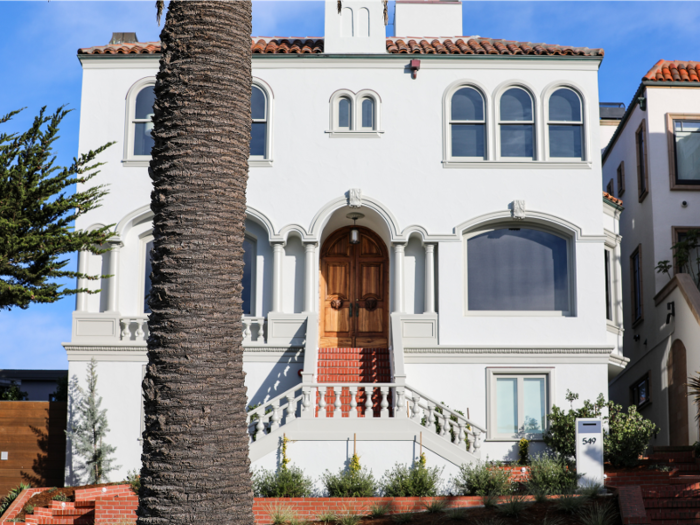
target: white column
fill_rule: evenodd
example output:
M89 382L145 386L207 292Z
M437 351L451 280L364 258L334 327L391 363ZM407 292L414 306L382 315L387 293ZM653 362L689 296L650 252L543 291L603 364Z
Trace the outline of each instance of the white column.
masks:
M425 282L424 305L424 313L429 314L435 313L435 275L434 252L435 244L425 244Z
M78 251L78 273L84 274L88 274L88 259L90 252L84 251ZM83 312L87 311L88 293L78 293L76 296L76 311ZM88 288L88 280L83 278L78 278L77 283L77 289Z
M404 293L404 252L405 244L394 244L394 271L393 294L393 307L392 311L395 313L403 313L404 309L403 299Z
M273 261L273 291L272 312L277 313L282 313L282 295L283 291L282 288L283 268L284 248L284 243L273 243L273 252L274 256Z
M305 243L305 283L304 306L304 313L310 313L315 311L315 270L316 243Z
M108 306L107 310L111 312L117 312L118 308L119 258L120 250L122 245L120 241L112 239L108 241L111 245L111 250L109 253L109 275L112 275L108 279Z

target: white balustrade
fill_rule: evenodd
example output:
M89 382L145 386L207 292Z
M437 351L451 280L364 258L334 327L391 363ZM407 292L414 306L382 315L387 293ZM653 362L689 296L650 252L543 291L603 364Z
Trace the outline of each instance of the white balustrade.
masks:
M265 317L244 316L242 318L243 344L250 343L265 343Z
M127 342L140 343L145 342L148 337L148 328L147 324L149 316L143 315L141 316L120 317L120 324L121 329L120 336L120 340Z
M409 386L392 383L353 384L343 383L329 383L325 384L301 384L264 403L248 412L248 426L252 442L280 429L298 418L305 419L362 418L395 419L408 418L424 427L426 432L432 432L461 449L474 453L481 447L480 439L485 429L468 420L464 415L431 398ZM379 411L375 417L374 402L379 400ZM364 404L357 401L364 395ZM350 397L341 399L344 393Z

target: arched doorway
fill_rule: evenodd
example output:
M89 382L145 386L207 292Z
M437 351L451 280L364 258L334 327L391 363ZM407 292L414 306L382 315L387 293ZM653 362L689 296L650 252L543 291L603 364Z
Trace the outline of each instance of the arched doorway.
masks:
M689 442L687 387L687 372L686 349L682 341L678 339L673 342L669 355L667 367L668 389L668 399L670 446L687 446Z
M348 226L339 229L332 233L324 243L321 251L320 272L320 335L319 348L388 348L389 301L389 260L386 246L379 236L368 228L356 226L360 233L359 244L350 244L350 230L354 227Z

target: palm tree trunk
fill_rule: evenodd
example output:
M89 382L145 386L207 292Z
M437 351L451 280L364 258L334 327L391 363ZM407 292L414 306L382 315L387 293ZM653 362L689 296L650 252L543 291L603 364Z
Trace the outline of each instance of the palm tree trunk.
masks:
M138 523L144 525L209 523L253 525L253 521L246 424L246 392L242 367L241 288L245 210L250 133L251 52L251 2L171 1L161 37L162 53L155 91L154 146L150 172L154 186L151 206L155 215L148 348L149 363L144 383L146 426L143 449Z

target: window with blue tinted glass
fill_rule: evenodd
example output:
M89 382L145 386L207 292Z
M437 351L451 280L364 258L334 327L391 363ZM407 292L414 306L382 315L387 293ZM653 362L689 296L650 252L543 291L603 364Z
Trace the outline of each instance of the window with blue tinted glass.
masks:
M342 129L350 129L351 125L351 102L349 98L345 97L341 97L338 101L338 127Z
M569 88L563 88L556 90L549 98L549 121L548 125L549 139L549 156L553 158L583 158L583 127L581 101L579 95Z
M451 98L450 116L451 152L451 157L460 157L485 158L485 138L484 99L480 92L470 87L464 87L457 90Z
M499 109L500 117L500 148L502 157L523 158L534 158L534 132L533 103L530 94L522 88L510 88L501 96Z
M267 107L267 98L265 93L257 86L253 85L251 96L251 115L252 119L251 126L250 156L263 159L267 157L267 134L268 130Z
M535 373L524 371L524 373L498 373L493 376L495 383L490 385L490 391L494 399L491 409L492 422L489 430L490 437L504 439L518 439L526 436L530 439L541 439L547 427L548 409L548 374Z
M254 259L256 255L256 246L255 241L246 236L243 243L244 255L244 266L242 280L242 303L243 314L250 315L254 314L253 309L254 271L255 267L254 263Z
M374 129L374 115L375 111L374 106L374 101L370 98L364 98L361 105L362 117L362 129Z
M154 86L147 86L140 91L137 96L134 107L134 119L133 117L134 129L133 156L150 156L154 144L154 140L151 134L153 127L152 118L154 114L153 107L155 100Z
M476 311L554 311L569 312L570 300L568 266L568 248L566 239L544 231L522 228L502 228L475 235L467 240L467 285L468 309Z

